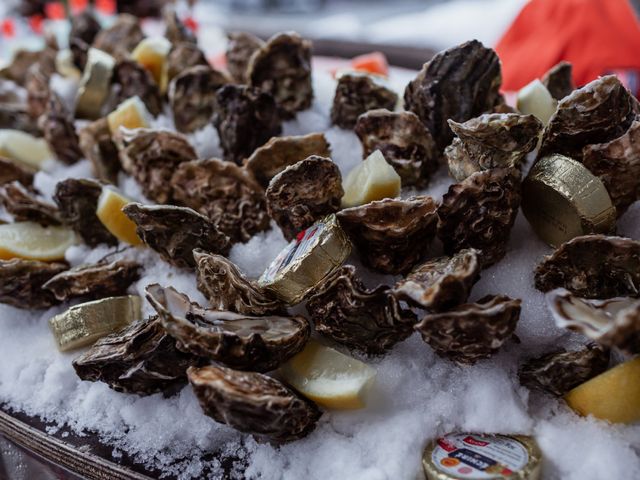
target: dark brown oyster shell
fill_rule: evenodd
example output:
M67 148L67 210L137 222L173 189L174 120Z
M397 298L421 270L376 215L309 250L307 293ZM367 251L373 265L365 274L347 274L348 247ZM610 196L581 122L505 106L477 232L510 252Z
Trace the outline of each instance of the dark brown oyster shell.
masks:
M431 346L438 355L452 360L460 364L472 364L481 359L487 358L496 352L514 333L521 311L520 300L501 295L494 296L490 295L479 300L475 303L460 305L446 312L425 315L415 328L422 336L423 340Z
M286 239L290 242L299 233L326 216L339 210L341 199L344 193L342 186L342 177L338 166L330 159L317 156L312 156L288 167L273 178L266 191L266 197L268 212L281 229Z
M436 232L437 220L437 204L430 196L416 196L405 200L395 199L386 199L355 207L342 210L337 215L340 224L356 246L364 264L383 273L396 274L408 271L424 256Z
M549 70L546 73L541 80L553 98L557 100L561 100L572 92L575 88L572 76L572 64L565 61L561 61Z
M20 182L24 187L32 187L34 173L16 164L10 160L0 156L0 185L2 185L16 181Z
M96 215L97 204L103 188L100 183L86 179L77 179L69 178L57 184L55 193L53 198L59 209L61 217L64 223L72 227L89 246L96 246L101 243L112 245L117 245L118 241L104 226Z
M82 72L85 68L88 56L88 52L90 45L78 37L74 37L69 39L69 49L71 53L72 63L77 68Z
M156 130L140 129L132 132L132 136L124 140L124 148L119 150L123 169L134 177L141 186L145 196L158 203L166 203L171 201L173 197L171 178L178 167L182 164L196 159L197 155L194 149L184 136L174 132L163 130Z
M165 25L165 36L173 45L181 42L188 42L197 44L197 39L195 35L180 19L175 10L169 6L166 6L163 11L163 18Z
M189 380L205 414L220 423L226 424L242 432L267 438L277 442L287 442L301 438L309 434L315 427L316 423L321 416L321 412L316 405L300 396L275 379L262 374L250 372L242 372L227 368L214 366L207 366L200 368L189 368L187 372Z
M255 88L239 85L227 85L218 90L216 97L217 107L214 117L214 123L220 138L220 144L224 153L224 159L241 165L244 159L249 157L255 149L266 143L271 137L278 136L282 130L281 122L274 98L268 93Z
M192 253L194 249L199 248L226 255L230 249L229 238L218 230L214 223L204 216L189 208L165 205L148 206L137 203L130 203L123 208L123 212L136 224L136 233L148 246L160 254L163 259L178 267L184 268L195 267L195 261Z
M520 366L518 373L520 383L528 388L542 390L557 396L563 396L569 391L581 384L602 373L607 369L609 361L609 351L596 345L589 345L580 350L567 352L563 349L549 353L538 358L529 359Z
M250 33L242 32L232 32L228 34L228 40L226 53L227 65L229 72L237 83L244 84L248 83L247 70L249 62L253 54L263 46L264 42Z
M125 59L117 62L113 69L112 88L113 92L110 102L111 110L115 109L119 104L134 96L138 96L145 105L150 113L155 116L159 115L162 111L162 97L158 87L151 73L137 62L129 59Z
M394 112L382 109L367 112L359 116L354 130L363 146L363 158L367 157L376 150L380 150L386 159L401 177L403 186L410 186L425 187L431 176L439 167L439 153L430 133L413 112Z
M112 140L107 118L105 117L92 122L79 131L79 145L85 157L89 159L92 165L94 175L102 181L115 184L117 180L118 173L121 169L120 161L116 144Z
M397 300L392 295L388 286L379 286L372 290L367 289L356 275L356 269L351 265L344 265L316 288L318 292L307 302L307 309L315 325L317 331L350 348L370 354L382 354L399 342L405 339L411 334L416 317L410 310L403 310Z
M406 278L399 281L393 289L393 295L400 300L404 300L413 305L434 312L442 312L466 302L473 286L480 278L481 265L478 251L473 249L464 249L450 257L441 257L429 260L415 268Z
M462 181L473 173L494 168L521 168L525 161L527 154L536 148L543 125L534 115L522 115L513 113L505 114L494 114L485 114L462 123L458 123L450 120L449 125L456 136L451 144L444 150L451 176L458 181Z
M281 314L285 312L283 304L254 282L248 280L231 261L220 255L208 253L201 250L194 250L193 254L197 267L197 284L198 288L210 303L212 309L256 316L260 316L272 314Z
M123 59L143 40L144 36L137 17L127 14L120 14L110 28L101 30L96 36L92 46L105 52L113 56L117 59Z
M273 137L264 145L255 150L245 163L245 168L251 171L258 182L266 189L273 177L289 166L314 155L322 157L330 157L331 153L330 146L323 133L312 133L301 136Z
M79 145L79 139L75 129L73 116L64 105L57 95L52 93L49 97L47 108L44 114L40 117L39 122L47 142L57 159L67 164L71 164L75 163L82 158L83 154Z
M626 296L640 296L640 242L628 238L599 235L587 235L575 238L563 244L552 254L545 257L535 270L535 285L537 289L546 292L556 288L565 288L579 297L599 299Z
M50 94L49 77L37 63L28 69L25 80L25 87L27 91L27 111L33 120L36 120L46 112Z
M339 77L331 111L331 120L333 124L345 129L354 129L359 116L371 110L381 109L394 110L398 100L397 94L381 84L371 75L360 73L347 73Z
M176 199L184 205L194 209L211 219L221 231L230 237L232 243L245 242L258 232L268 229L270 220L267 212L263 190L248 171L232 163L214 159L182 163L177 169L171 181Z
M446 254L450 255L464 248L474 248L481 251L481 259L484 267L494 264L504 256L512 227L515 221L521 200L520 187L520 176L516 169L492 169L473 174L460 183L452 185L444 196L442 203L438 209L438 237L442 240Z
M147 287L147 299L156 310L167 333L174 337L178 343L179 348L199 356L209 358L231 368L263 372L273 370L300 351L308 341L311 331L311 326L305 318L300 316L250 316L227 311L204 309L196 304L192 304L187 296L179 293L171 287L163 288L156 284Z
M28 73L32 66L38 65L46 79L48 80L52 74L56 71L55 60L57 52L53 49L49 47L40 50L36 50L20 49L15 52L10 64L0 69L0 77L14 82L19 85L25 85Z
M473 40L439 53L426 63L418 75L406 88L404 95L405 108L417 114L432 135L440 152L451 142L453 135L447 122L450 118L457 122L463 122L484 113L492 111L495 105L500 102L499 89L502 81L500 61L494 50L484 47L478 40Z
M88 300L95 300L103 298L126 295L129 286L135 281L139 280L141 265L133 261L125 260L119 260L111 262L104 261L94 264L85 264L55 275L44 284L43 288L52 292L59 301L67 301L73 298L84 297Z
M73 63L80 71L84 70L86 59L88 49L101 29L101 25L88 9L80 13L72 15L70 19L71 23L71 27L69 35L69 47L72 53Z
M16 222L31 221L38 223L43 226L56 225L60 225L61 221L60 216L55 206L44 202L38 199L34 193L28 190L20 183L16 181L0 187L0 201L4 206L8 213L12 214Z
M224 85L231 82L227 75L208 66L195 66L185 70L172 80L169 87L169 102L173 112L174 122L177 130L184 133L190 133L204 127L210 123L216 106L216 91Z
M247 79L249 84L271 94L276 102L281 118L290 119L294 117L297 112L310 108L313 100L313 91L311 73L311 42L292 32L275 34L251 56L247 69Z
M636 102L632 95L613 74L596 79L585 86L573 92L559 102L556 112L551 118L546 128L538 155L539 159L549 154L555 153L566 155L578 161L582 161L582 150L586 145L609 142L623 134L634 120L636 114L634 110Z
M157 316L144 320L138 321L115 333L98 340L89 350L75 359L72 364L78 376L85 381L102 381L116 391L141 395L150 395L155 393L174 389L186 383L186 370L191 366L202 364L202 359L176 349L176 341L164 331Z
M198 65L205 66L210 66L203 51L196 44L189 42L181 42L177 44L174 44L167 59L168 69L168 78L172 79L187 69Z
M0 302L22 309L42 309L50 307L59 303L51 292L41 288L49 279L59 273L69 268L66 263L58 262L43 262L19 259L0 260Z
M17 129L37 137L42 136L42 132L37 123L31 116L27 110L27 104L18 104L0 103L0 129Z

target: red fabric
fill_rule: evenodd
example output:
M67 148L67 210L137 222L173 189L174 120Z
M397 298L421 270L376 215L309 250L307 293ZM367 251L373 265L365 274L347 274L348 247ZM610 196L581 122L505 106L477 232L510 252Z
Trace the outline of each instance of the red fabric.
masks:
M563 59L573 64L574 81L579 87L606 73L616 70L640 72L640 24L628 0L532 0L524 8L498 44L496 50L502 61L503 90L518 90L536 78L542 77L547 70Z

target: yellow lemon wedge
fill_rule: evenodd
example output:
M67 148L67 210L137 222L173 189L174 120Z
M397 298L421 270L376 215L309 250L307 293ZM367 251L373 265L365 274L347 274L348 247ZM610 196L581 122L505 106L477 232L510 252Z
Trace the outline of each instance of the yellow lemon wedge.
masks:
M65 227L57 226L44 227L34 222L19 222L0 225L0 259L5 260L16 258L43 261L52 261L64 259L66 250L76 243L76 236L73 230Z
M45 161L54 157L45 139L35 137L19 130L7 129L0 129L0 155L29 168L34 169L40 169Z
M517 109L524 114L531 114L538 118L546 127L550 119L556 110L558 102L552 96L546 87L540 80L536 79L521 89L517 95Z
M98 201L96 215L106 228L110 232L119 240L135 246L140 245L143 243L136 233L136 224L126 216L122 210L123 207L132 202L132 201L110 187L103 187L103 190Z
M120 126L130 129L145 128L150 127L149 120L151 116L142 100L138 96L134 96L119 104L118 107L107 116L107 120L111 134L116 134Z
M168 63L167 58L172 46L171 42L163 37L147 37L140 42L131 53L131 57L151 73L159 88L162 94L166 92L168 81Z
M342 199L342 208L348 208L366 204L372 201L396 197L400 194L401 186L401 178L394 169L385 159L382 153L378 149L368 157L348 174L343 183L344 195Z
M366 394L374 382L377 371L362 362L321 344L312 339L303 350L280 367L280 373L283 379L301 394L322 406L331 409L358 409L364 407Z

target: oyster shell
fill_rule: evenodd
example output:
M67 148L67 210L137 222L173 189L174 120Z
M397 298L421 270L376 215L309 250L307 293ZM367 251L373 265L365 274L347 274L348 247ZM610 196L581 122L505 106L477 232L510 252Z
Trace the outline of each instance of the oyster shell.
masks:
M51 90L49 84L49 76L43 70L39 64L35 64L27 71L24 85L27 91L27 112L33 120L36 120L46 112ZM12 126L9 128L16 128Z
M363 158L367 157L376 150L380 150L386 159L401 177L403 186L410 186L425 187L432 174L438 169L440 155L430 133L413 112L394 112L383 109L378 109L366 112L359 116L354 131L358 136L363 147Z
M0 103L0 129L14 129L23 131L37 137L42 136L42 132L36 121L31 117L27 109L27 105L22 103L13 104L9 103Z
M393 289L393 295L400 300L404 300L418 307L434 312L442 312L466 302L473 286L479 280L481 267L478 251L473 249L462 249L451 257L440 257L429 260L415 268L406 278L399 281Z
M195 267L195 261L192 253L194 249L201 248L207 251L220 253L226 255L230 249L229 238L218 230L214 223L204 216L189 208L165 205L147 206L137 203L130 203L121 210L136 224L136 233L148 246L160 254L163 259L172 264L184 268Z
M35 65L39 66L47 81L56 70L55 65L56 50L50 47L46 47L40 50L20 49L15 50L10 64L0 66L0 78L10 80L19 85L25 85L29 70Z
M475 303L460 305L446 312L426 315L414 328L422 335L423 340L431 346L438 355L452 360L460 364L472 364L481 359L487 358L496 352L514 333L521 309L519 299L512 299L506 296L500 295L495 296L489 295L479 300Z
M264 42L250 33L244 32L230 32L228 36L227 51L226 49L227 67L229 72L237 83L244 84L248 83L247 70L250 59L255 52L262 48Z
M41 309L50 307L59 303L51 292L41 288L49 279L70 267L66 263L58 262L43 262L19 259L0 260L0 302L22 309Z
M96 36L92 45L93 47L101 50L111 55L119 60L125 59L132 50L143 40L144 36L138 20L135 16L128 14L119 14L111 27L101 30Z
M260 436L279 442L285 442L302 438L312 431L321 415L320 411L316 405L300 396L275 379L262 374L250 372L242 372L218 366L208 366L200 368L189 368L187 372L189 380L205 414L217 421L228 425L242 432Z
M125 59L117 62L113 70L112 87L113 93L110 101L111 111L123 102L132 97L137 96L141 99L150 113L155 116L159 115L163 111L162 98L159 89L153 77L149 71L137 62L129 59Z
M424 256L436 232L437 220L437 203L430 196L416 196L405 200L395 199L386 199L339 211L337 217L342 227L356 246L364 264L383 273L396 274L407 271Z
M572 92L575 88L572 76L572 64L565 61L561 61L549 70L545 74L541 80L554 99L561 100Z
M57 159L67 164L72 164L81 159L83 155L79 145L79 139L75 129L73 115L67 109L56 94L50 93L46 110L39 120L39 124L46 140Z
M56 225L60 225L61 221L59 213L55 207L38 199L35 194L28 190L18 182L17 181L0 186L0 201L4 206L8 213L12 214L15 221L32 221L38 223L43 226Z
M120 161L116 144L112 140L107 118L105 117L92 122L80 130L79 135L79 145L85 157L91 162L94 174L102 181L116 184L118 173L121 169Z
M69 34L69 47L72 53L73 63L80 71L84 70L86 62L86 57L89 47L93 42L95 38L101 29L101 25L89 10L85 10L77 14L70 16L71 28Z
M0 156L0 185L2 185L16 181L21 183L24 187L31 187L33 180L33 173L25 168L18 165L10 160Z
M351 265L344 265L317 288L318 292L306 304L317 331L350 348L372 354L382 354L398 342L407 338L411 333L416 317L410 310L403 310L396 299L391 294L388 286L380 286L373 290L368 290L356 275L356 269Z
M197 44L197 37L180 19L172 6L168 6L163 9L163 18L165 26L165 37L173 44L177 44L183 42L187 42Z
M264 372L272 370L297 353L304 347L311 333L311 326L304 317L268 316L255 317L232 312L206 309L190 302L189 298L170 287L163 288L155 284L147 287L147 299L156 310L167 333L174 337L178 343L179 348L199 356L209 358L231 368Z
M196 44L189 42L179 42L181 43L174 44L167 58L168 72L168 78L172 79L189 68L196 66L210 66L203 51Z

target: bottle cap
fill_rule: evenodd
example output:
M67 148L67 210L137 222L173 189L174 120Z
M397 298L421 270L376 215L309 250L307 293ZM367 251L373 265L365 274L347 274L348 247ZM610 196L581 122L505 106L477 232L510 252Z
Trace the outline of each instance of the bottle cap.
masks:
M94 48L89 48L86 65L80 81L76 102L76 116L82 118L95 119L100 117L102 107L110 92L111 79L113 70L115 64L115 60L112 56L101 50Z

